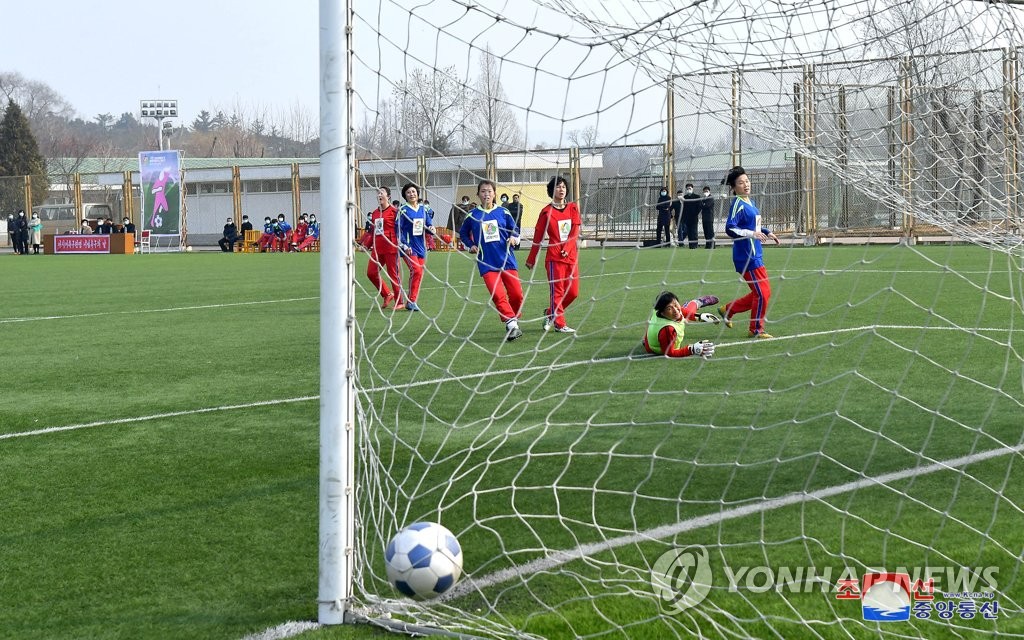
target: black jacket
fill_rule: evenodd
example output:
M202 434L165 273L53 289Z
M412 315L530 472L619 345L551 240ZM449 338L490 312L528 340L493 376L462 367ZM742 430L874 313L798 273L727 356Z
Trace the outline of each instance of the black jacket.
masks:
M715 199L712 195L707 197L702 197L700 203L700 210L702 217L714 217L715 209Z
M671 199L667 194L662 196L660 194L656 206L659 221L666 222L670 219L671 213Z
M690 193L685 195L684 194L683 209L683 216L695 216L699 213L701 196L695 193Z

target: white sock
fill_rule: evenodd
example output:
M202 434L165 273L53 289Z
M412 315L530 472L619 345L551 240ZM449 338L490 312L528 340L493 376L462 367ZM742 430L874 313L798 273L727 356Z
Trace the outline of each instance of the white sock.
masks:
M514 318L509 320L506 323L506 327L508 330L517 329L519 328L517 320Z

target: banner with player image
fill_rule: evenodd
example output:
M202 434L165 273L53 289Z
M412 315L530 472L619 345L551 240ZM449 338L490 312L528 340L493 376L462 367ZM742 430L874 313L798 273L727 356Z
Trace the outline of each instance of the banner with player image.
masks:
M139 153L140 185L142 196L141 220L143 229L149 229L154 236L177 236L181 234L181 213L182 205L180 159L180 151L151 151Z

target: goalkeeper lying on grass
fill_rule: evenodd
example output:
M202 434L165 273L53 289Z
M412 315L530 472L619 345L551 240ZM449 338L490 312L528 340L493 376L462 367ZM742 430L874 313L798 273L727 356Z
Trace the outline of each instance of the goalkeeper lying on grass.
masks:
M704 340L688 345L684 344L685 321L716 323L720 322L719 317L709 313L698 313L699 309L717 304L720 300L714 296L701 296L682 305L676 295L664 290L657 299L643 341L643 346L648 353L664 355L668 357L685 357L695 355L707 359L713 355L715 347L713 342Z

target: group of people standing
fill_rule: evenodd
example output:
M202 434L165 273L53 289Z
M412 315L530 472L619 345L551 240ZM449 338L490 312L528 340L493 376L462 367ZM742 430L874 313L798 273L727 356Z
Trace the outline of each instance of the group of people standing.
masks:
M391 191L385 186L378 189L378 207L369 213L361 245L370 255L366 275L382 297L381 307L387 309L393 302L395 310L420 311L417 301L426 263L426 236L438 237L431 211L419 201L419 187L407 183L401 190L405 203L396 208L389 200ZM477 193L480 203L472 204L466 195L459 210L463 215L452 218L462 248L476 257L477 269L489 293L500 320L505 326L505 340L512 341L524 335L518 321L521 316L524 298L514 249L520 245L520 225L522 209L517 193L511 200L504 193L500 203L496 200L497 190L495 182L484 180L478 184ZM579 281L577 243L581 228L581 217L576 203L567 201L567 181L561 177L553 177L546 186L551 202L540 212L534 234L534 243L526 260L527 269L534 268L542 240L547 239L546 270L549 282L548 306L544 311L544 330L562 333L576 333L566 324L565 310L578 296ZM399 259L404 261L409 272L409 285L403 287ZM382 269L387 273L387 280L380 275Z
M28 256L30 243L34 255L41 255L43 224L37 213L33 213L28 220L23 209L14 214L9 214L7 221L7 234L9 246L13 246L15 254ZM79 228L70 230L71 234L92 234L135 233L136 227L127 216L121 225L115 225L110 218L96 220L95 231L89 220L83 220Z
M683 304L674 293L662 291L655 303L642 344L646 351L671 357L700 356L706 358L714 353L715 345L707 340L688 345L683 342L685 322L702 321L724 322L731 329L735 315L750 312L749 335L753 338L771 338L764 325L771 288L763 260L762 241L772 240L779 245L779 238L762 223L760 212L751 198L751 181L742 167L734 166L724 181L734 193L725 226L727 235L733 239L733 260L735 268L751 290L745 295L718 307L720 317L699 313L699 309L718 304L718 297L704 294ZM377 190L378 207L369 213L361 246L371 254L366 274L381 296L382 309L419 311L417 300L426 264L425 235L437 236L430 209L419 202L419 187L407 183L401 190L406 203L396 208L390 201L390 191L386 186ZM496 184L484 179L476 187L480 203L467 211L459 226L458 237L463 247L476 257L477 267L505 329L505 341L516 340L524 334L517 320L522 316L524 297L514 250L520 243L520 226L508 208L495 202ZM556 176L546 186L551 201L539 214L525 267L533 270L542 244L546 241L545 268L550 292L544 313L544 331L575 333L566 323L565 310L579 295L578 242L582 225L578 205L567 200L568 186L564 178ZM402 285L400 258L409 270L409 286ZM710 224L705 224L705 236L711 243ZM687 235L696 249L695 231ZM706 188L702 201L710 199L710 189ZM387 281L381 275L382 268L387 273Z
M706 249L713 249L715 233L714 226L715 203L710 187L704 186L701 196L695 193L693 183L687 183L684 190L677 191L675 200L670 199L667 187L661 188L656 206L657 214L656 241L662 246L673 246L671 227L674 222L676 233L676 243L680 246L687 242L690 249L699 248L698 233L698 220L702 226ZM662 231L666 240L662 243Z
M42 241L42 223L37 214L34 213L29 221L25 216L25 212L22 208L15 214L9 214L7 221L7 235L9 245L13 246L16 255L28 255L30 240L32 245L34 254L39 254Z

